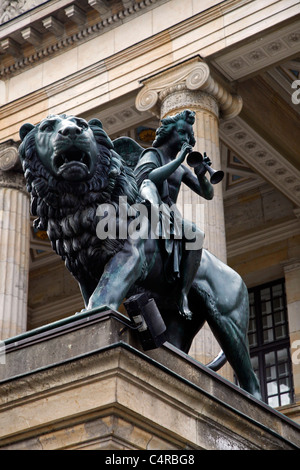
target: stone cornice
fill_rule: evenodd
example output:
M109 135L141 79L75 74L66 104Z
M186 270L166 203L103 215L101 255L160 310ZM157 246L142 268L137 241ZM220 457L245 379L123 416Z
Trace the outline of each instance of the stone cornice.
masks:
M212 76L209 67L198 55L184 62L179 63L151 77L141 80L143 87L138 94L136 100L136 107L141 112L146 111L150 111L159 118L160 116L160 106L164 99L169 95L176 92L185 90L196 91L202 91L212 96L218 104L221 116L226 120L238 115L242 107L242 100L240 96L232 94L228 91L218 82Z
M242 235L232 240L227 240L227 252L228 258L232 258L270 245L273 243L277 243L283 240L286 240L287 236L291 237L300 235L300 223L297 219L281 223L274 226L263 229L253 234Z
M76 0L65 0L48 5L47 3L40 6L35 13L26 12L21 22L19 17L15 18L8 27L0 27L0 53L10 55L14 58L14 62L6 65L0 71L0 77L4 78L14 73L19 72L39 61L70 47L79 42L85 41L105 30L127 19L131 16L138 14L157 3L163 3L167 0L142 0L138 2L125 0L122 3L118 2L119 6L119 12L112 11L102 0L89 0L89 10L93 9L98 11L101 16L92 22L87 21L85 13L76 5ZM77 24L77 31L70 34L65 29L63 23L54 17L59 11L65 21L72 20L73 23ZM22 37L22 41L26 44L35 46L34 52L26 54L20 43L17 43L14 38L15 34ZM46 39L41 41L42 35L36 29L42 30L45 33L50 32L56 40Z
M72 32L67 33L62 22L62 27L53 24L53 19L59 11L65 22L68 18L64 13L64 8L76 3L81 4L76 0L53 0L42 4L34 10L13 19L4 25L0 25L0 54L5 52L1 47L1 40L16 38L23 43L18 43L18 49L11 47L13 43L8 40L6 53L9 47L12 53L15 49L18 56L22 51L22 58L11 57L0 70L0 77L7 78L14 74L22 72L24 69L63 51L98 35L142 13L168 1L169 0L144 0L140 1L122 0L123 9L114 14L107 8L105 15L99 5L105 4L105 0L88 0L89 7L99 13L101 21L99 21L99 16L81 26L77 24L77 32L73 28ZM152 47L153 38L159 39L163 34L163 43L180 37L193 30L197 30L201 26L213 22L218 18L232 12L235 9L252 2L254 0L228 0L220 4L217 4L174 25L150 38L150 47ZM24 52L24 45L35 45L37 28L43 32L51 32L35 48Z

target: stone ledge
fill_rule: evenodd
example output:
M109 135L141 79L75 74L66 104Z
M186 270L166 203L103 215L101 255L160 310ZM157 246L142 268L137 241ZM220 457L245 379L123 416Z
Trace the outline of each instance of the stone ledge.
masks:
M6 364L0 365L0 410L1 414L0 449L168 449L297 449L300 444L300 427L280 413L257 400L167 343L163 347L146 353L142 350L135 332L129 329L130 324L127 318L119 313L103 309L73 316L19 336L6 341Z

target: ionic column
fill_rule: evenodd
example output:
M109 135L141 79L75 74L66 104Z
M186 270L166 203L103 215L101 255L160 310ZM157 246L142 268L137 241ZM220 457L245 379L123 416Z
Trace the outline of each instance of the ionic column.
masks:
M15 147L11 146L0 150L0 339L2 340L26 331L27 321L27 301L28 285L30 228L29 197L26 191L24 178L22 172L15 169L18 164L18 153Z
M202 153L206 152L211 161L214 169L221 169L219 145L219 118L228 119L235 116L241 111L242 101L240 97L229 93L222 85L212 78L209 67L198 56L143 81L143 86L136 99L136 106L139 111L150 111L160 119L177 113L187 109L194 111L196 115L194 130L196 141L195 149ZM214 186L214 198L210 202L201 198L184 186L178 198L178 205L184 217L191 220L191 211L194 219L205 233L204 247L226 263L226 243L222 188L222 182ZM194 340L190 353L198 360L203 363L207 363L217 355L220 348L207 326L205 326ZM231 379L232 373L228 367L224 375Z

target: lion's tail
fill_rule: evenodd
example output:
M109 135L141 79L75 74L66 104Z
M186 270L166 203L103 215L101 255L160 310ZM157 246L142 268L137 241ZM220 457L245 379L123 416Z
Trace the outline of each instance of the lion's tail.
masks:
M215 359L208 364L207 365L208 368L214 371L218 371L227 361L226 357L223 351L221 351Z

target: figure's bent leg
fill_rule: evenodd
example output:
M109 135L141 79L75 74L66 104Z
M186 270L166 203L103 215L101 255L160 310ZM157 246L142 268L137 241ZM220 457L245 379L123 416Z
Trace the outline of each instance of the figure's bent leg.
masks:
M201 259L204 236L203 232L196 227L193 223L184 221L184 225L185 235L187 235L187 228L189 234L195 234L193 242L190 237L188 244L185 240L185 245L183 248L183 254L181 264L181 289L179 303L179 307L180 313L188 319L191 319L192 315L188 303L188 295L191 287L200 265ZM191 247L196 247L196 249L188 249Z
M191 319L192 313L190 310L188 302L188 295L201 261L202 250L194 252L189 251L184 253L182 261L181 281L179 299L179 310L182 315L188 319Z
M146 200L155 205L159 205L161 204L161 200L156 186L151 180L147 179L145 179L142 183L140 189L140 195Z

